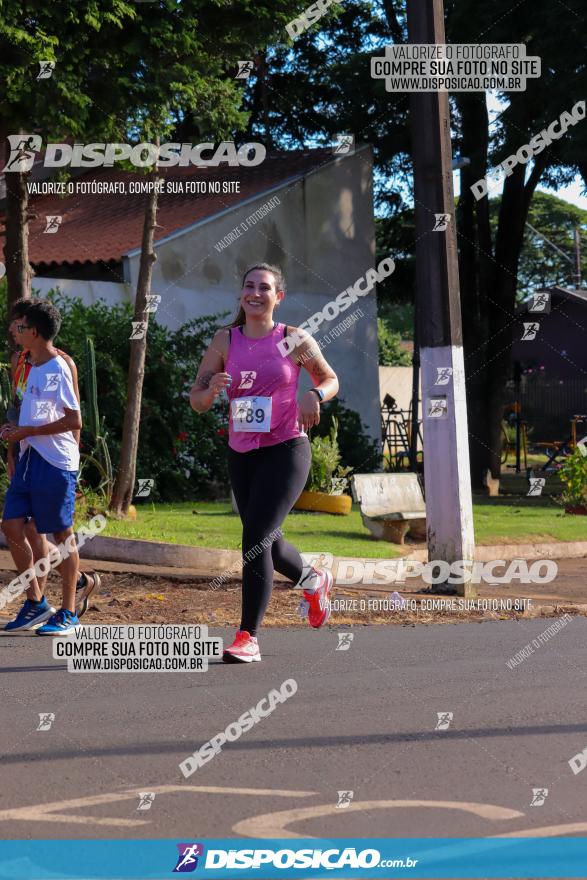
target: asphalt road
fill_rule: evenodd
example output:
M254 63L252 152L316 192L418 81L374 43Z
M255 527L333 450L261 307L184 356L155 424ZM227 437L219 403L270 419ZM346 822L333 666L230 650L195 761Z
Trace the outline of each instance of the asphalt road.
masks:
M263 663L242 666L215 664L201 673L73 674L51 656L51 640L28 635L0 637L2 768L0 786L0 837L5 838L199 838L230 836L307 837L482 836L498 834L587 834L586 770L575 775L567 762L587 746L586 659L587 618L576 617L513 670L505 663L552 625L552 619L435 626L334 628L323 631L270 629L262 636ZM297 693L185 780L178 763L290 677L298 683ZM348 650L337 650L338 631L355 634ZM37 730L40 712L56 715L49 730ZM532 806L532 788L549 789L544 804ZM138 810L139 792L156 794L148 810ZM439 712L454 713L448 729L436 730ZM339 791L354 792L348 806L337 806ZM226 639L227 631L212 631Z

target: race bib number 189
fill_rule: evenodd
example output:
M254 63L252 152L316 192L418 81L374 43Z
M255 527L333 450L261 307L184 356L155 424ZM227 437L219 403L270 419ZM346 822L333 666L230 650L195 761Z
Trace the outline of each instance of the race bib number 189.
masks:
M269 432L271 427L272 397L241 397L231 401L231 414L233 421L234 430L240 432Z

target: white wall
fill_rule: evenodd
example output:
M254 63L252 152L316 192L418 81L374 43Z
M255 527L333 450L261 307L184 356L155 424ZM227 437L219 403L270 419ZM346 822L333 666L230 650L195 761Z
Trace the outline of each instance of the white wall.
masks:
M73 298L78 297L87 305L92 305L101 299L105 301L108 305L112 305L123 302L131 302L134 298L129 285L109 282L86 281L66 279L45 278L35 276L32 281L33 292L38 290L38 295L45 296L50 290L59 288L63 294Z

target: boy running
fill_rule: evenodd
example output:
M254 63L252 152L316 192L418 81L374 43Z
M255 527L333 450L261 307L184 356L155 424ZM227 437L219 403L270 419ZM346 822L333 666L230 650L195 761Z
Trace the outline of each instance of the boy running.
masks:
M31 367L31 355L29 349L21 348L11 354L12 393L13 399L12 406L7 413L7 421L18 426L20 406L26 387ZM87 611L89 597L95 588L100 587L101 581L96 571L83 572L79 571L76 586L76 610L79 618ZM39 534L31 517L25 523L25 536L31 547L35 564L40 559L47 558L53 547L44 534ZM40 301L35 298L21 298L14 303L11 309L9 323L9 331L17 345L21 347L20 330L22 320L30 307ZM7 454L7 472L9 480L13 478L19 456L19 444L9 442ZM71 371L75 394L79 404L80 398L77 368L72 358L66 352L56 348L57 353L63 357ZM29 629L26 619L7 627L9 632ZM37 576L40 592L45 593L48 575ZM74 436L79 446L80 431L74 431Z
M77 472L79 465L79 448L73 433L82 427L79 403L76 396L70 368L52 343L61 326L60 314L52 302L42 301L28 307L19 325L19 341L30 353L31 366L21 403L18 427L7 425L2 429L2 439L12 443L20 441L20 458L6 495L2 527L19 574L34 567L33 554L25 533L25 522L32 517L39 533L52 533L58 544L66 544L68 554L59 567L62 580L62 606L54 615L34 576L31 581L26 600L16 619L7 625L6 630L32 629L42 624L36 631L38 635L62 635L73 631L79 624L75 606L79 560L73 532L73 520Z

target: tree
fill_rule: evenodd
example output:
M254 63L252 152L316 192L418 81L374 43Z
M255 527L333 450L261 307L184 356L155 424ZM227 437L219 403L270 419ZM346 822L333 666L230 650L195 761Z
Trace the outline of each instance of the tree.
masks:
M532 137L575 105L585 91L584 30L580 25L579 4L569 3L571 13L576 6L577 26L566 33L564 42L560 40L558 17L553 7L544 0L534 4L531 19L518 7L513 9L502 1L481 8L469 0L453 0L448 9L447 40L460 43L475 42L478 31L491 32L491 42L525 42L528 53L542 58L542 78L528 81L526 92L500 95L503 108L497 120L490 120L485 96L470 92L455 95L457 135L456 145L471 164L461 170L461 192L457 212L470 443L473 487L480 488L488 469L495 479L500 476L501 424L505 386L511 375L511 354L520 261L529 209L539 181L554 187L572 180L580 165L572 146L576 135L574 128L537 155L528 167L520 162L504 180L496 224L492 230L488 198L476 200L470 187L490 169L529 142Z
M525 93L499 94L502 109L496 121L490 118L484 93L459 93L452 96L455 151L469 158L471 164L461 170L461 191L457 211L460 276L467 386L472 481L475 488L481 488L488 468L498 478L500 469L502 398L510 373L510 359L520 260L529 210L538 183L555 188L571 181L579 170L587 183L587 124L578 125L527 165L519 164L504 182L497 219L493 230L487 197L477 202L469 188L489 170L585 96L585 24L580 0L571 0L565 7L573 25L560 40L560 11L546 0L536 0L529 19L525 5L513 6L505 0L480 5L476 0L445 0L447 43L479 43L480 34L493 43L526 43L527 53L542 58L542 78L528 81ZM295 56L282 46L271 53L267 78L270 87L269 119L274 134L296 143L329 141L336 132L346 131L374 144L376 204L381 214L409 206L411 195L409 147L407 136L407 95L385 93L383 81L370 79L370 55L381 54L382 44L406 40L405 1L383 0L370 4L349 0L339 14L331 13L295 42ZM259 107L252 96L251 130L261 123ZM394 275L388 282L391 291L397 281Z
M33 1L25 4L9 0L3 3L0 23L0 93L4 96L0 108L0 155L4 154L4 166L10 161L12 152L6 137L23 135L21 146L26 150L30 135L39 135L43 141L61 141L66 137L75 137L92 132L97 109L108 107L109 47L114 33L134 16L133 5L119 0L98 4L93 0L65 0L56 4ZM9 307L17 298L30 296L31 271L28 249L28 173L22 163L10 162L15 171L5 167L6 195L6 237L4 249ZM99 128L105 139L120 129L116 118L109 109L100 119ZM51 62L55 69L46 68L41 79L41 62Z
M535 232L527 225L524 234L524 239L520 257L518 279L518 300L528 295L537 288L558 285L575 287L575 275L574 262L574 234L577 228L583 240L581 249L582 277L587 278L587 211L549 193L536 191L530 204L527 222L537 231ZM501 199L490 200L490 221L493 231L498 221Z

